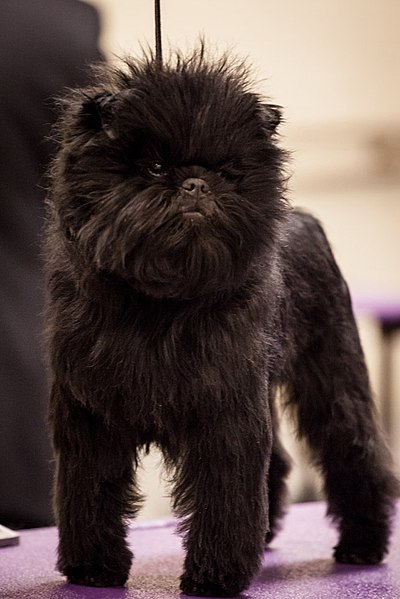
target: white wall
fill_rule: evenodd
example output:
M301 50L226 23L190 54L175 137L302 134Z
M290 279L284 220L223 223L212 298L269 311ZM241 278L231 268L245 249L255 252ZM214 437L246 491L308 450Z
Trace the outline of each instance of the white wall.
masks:
M247 56L257 68L262 79L261 88L286 107L289 122L298 124L334 121L377 122L399 120L400 92L400 48L399 39L400 3L396 0L282 0L275 2L268 0L162 0L163 27L165 44L182 47L190 46L200 33L204 33L208 39L222 48L234 47L240 55ZM138 52L139 42L153 43L153 0L93 0L104 12L104 44L107 49L118 54L128 51Z

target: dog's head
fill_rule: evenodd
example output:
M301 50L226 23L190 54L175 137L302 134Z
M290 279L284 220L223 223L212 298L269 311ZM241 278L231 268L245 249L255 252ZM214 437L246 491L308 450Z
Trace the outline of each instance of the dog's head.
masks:
M150 58L138 62L127 61L125 70L102 69L95 87L77 92L66 101L67 107L60 125L61 148L53 165L53 202L59 229L79 268L88 268L122 277L137 289L153 297L189 298L232 289L242 284L260 254L273 247L279 226L287 208L283 195L283 153L276 143L276 128L280 120L280 111L276 106L263 103L257 94L250 92L246 67L225 57L213 62L207 61L202 49L187 58L177 57L161 68Z

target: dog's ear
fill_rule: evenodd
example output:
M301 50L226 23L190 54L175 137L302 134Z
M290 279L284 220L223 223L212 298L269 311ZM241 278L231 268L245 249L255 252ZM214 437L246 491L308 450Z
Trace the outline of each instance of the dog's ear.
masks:
M282 119L282 110L280 106L272 104L262 104L260 108L260 114L262 121L264 130L270 135L276 132L277 127L281 123Z
M111 139L115 139L117 137L118 133L115 122L115 111L119 98L120 94L115 94L106 92L102 92L84 102L82 106L81 115L84 123L86 127L94 131L98 131L103 130L106 135Z

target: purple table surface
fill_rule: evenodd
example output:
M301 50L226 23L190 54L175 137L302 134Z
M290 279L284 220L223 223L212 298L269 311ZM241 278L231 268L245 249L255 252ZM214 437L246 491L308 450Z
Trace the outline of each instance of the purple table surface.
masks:
M332 558L332 547L336 541L336 533L324 516L326 508L324 503L297 504L290 508L284 522L283 529L273 542L270 550L264 553L261 569L250 587L241 595L245 599L347 599L400 599L400 503L390 551L383 564L376 566L351 566L335 564ZM175 525L171 521L159 524L141 523L132 527L129 537L135 556L130 578L126 588L102 589L66 584L62 576L55 571L57 532L55 528L22 531L19 546L0 549L0 598L9 599L174 599L180 597L179 580L184 556L180 538L175 533Z

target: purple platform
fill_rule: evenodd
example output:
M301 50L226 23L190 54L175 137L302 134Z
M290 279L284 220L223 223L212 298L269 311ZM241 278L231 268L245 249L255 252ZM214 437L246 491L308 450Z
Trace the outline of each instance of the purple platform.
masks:
M325 507L324 503L309 503L292 506L285 519L283 530L274 541L270 550L264 553L262 568L249 589L241 595L250 599L393 599L400 598L400 504L390 553L381 566L356 566L336 565L332 559L332 547L336 541L336 533L324 517ZM180 539L175 533L175 525L171 522L152 524L148 523L133 527L130 533L130 540L136 556L127 588L102 589L66 584L63 579L55 570L57 535L56 528L22 531L20 546L0 549L0 598L5 599L170 599L179 597L179 578L182 569L183 555Z

